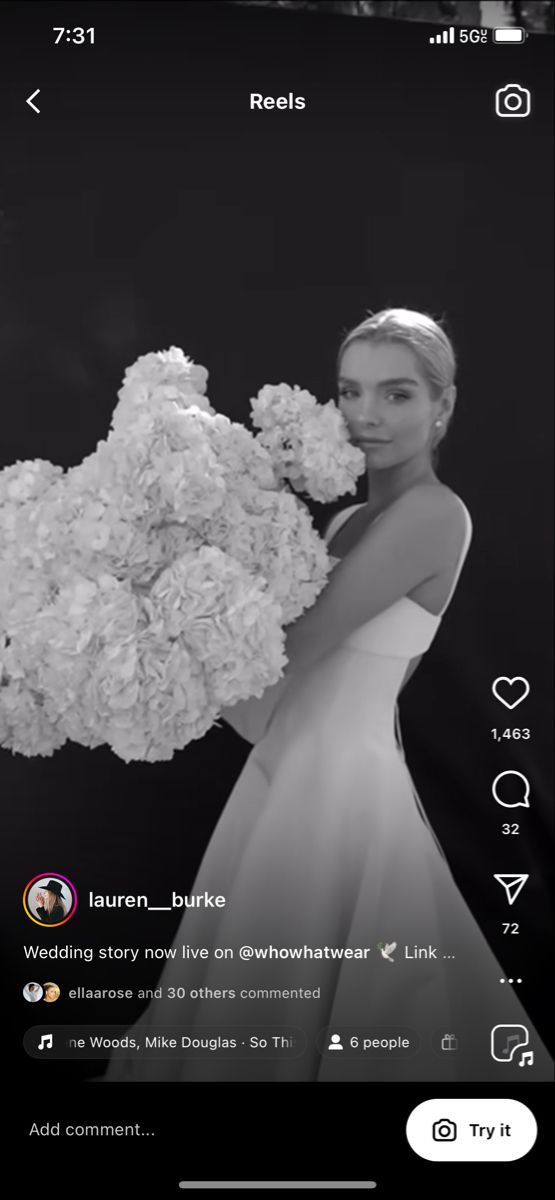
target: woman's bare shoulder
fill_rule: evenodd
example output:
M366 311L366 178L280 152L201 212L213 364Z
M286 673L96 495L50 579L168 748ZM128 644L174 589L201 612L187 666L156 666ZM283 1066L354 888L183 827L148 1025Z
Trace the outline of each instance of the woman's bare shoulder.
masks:
M462 512L466 507L461 499L447 486L438 482L420 482L407 489L394 503L396 507L413 511L420 511L427 515L440 514L458 514L462 522Z
M427 563L430 552L434 555L440 568L446 559L450 560L453 545L462 545L467 534L469 515L463 502L451 489L441 483L427 482L416 483L399 496L383 513L383 519L374 524L375 536L383 529L383 537L408 539L411 553L422 554Z
M431 481L425 480L413 484L404 492L400 498L410 496L417 500L426 497L432 498L438 503L449 499L456 502L459 499L453 491L446 485L438 481Z

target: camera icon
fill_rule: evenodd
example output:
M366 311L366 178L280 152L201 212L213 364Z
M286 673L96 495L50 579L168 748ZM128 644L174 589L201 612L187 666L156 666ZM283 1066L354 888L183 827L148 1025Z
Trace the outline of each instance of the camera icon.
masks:
M434 1123L432 1128L433 1140L440 1141L454 1141L457 1137L457 1124L449 1119L440 1119Z
M531 94L529 90L515 83L505 85L495 93L495 112L498 117L526 117L530 115L531 107Z

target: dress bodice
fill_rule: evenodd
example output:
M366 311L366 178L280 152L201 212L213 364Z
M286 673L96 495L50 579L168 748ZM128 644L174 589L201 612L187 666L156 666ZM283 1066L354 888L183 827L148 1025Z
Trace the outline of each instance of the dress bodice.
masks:
M434 615L406 595L357 629L311 669L298 675L284 673L277 682L267 687L260 697L252 697L221 710L222 718L251 744L259 743L273 725L273 734L277 729L273 718L281 707L280 720L285 715L281 700L288 697L292 726L302 721L302 710L311 712L313 722L321 705L324 722L343 721L341 714L344 710L352 732L359 721L365 722L366 727L392 735L396 699L410 660L424 653L431 644L454 592L470 542L472 527L470 516L460 500L466 515L466 532L449 597L440 614ZM343 522L361 505L352 505L334 516L324 536L327 544ZM331 554L332 570L342 560ZM368 654L373 656L372 671L368 669Z
M345 645L364 652L381 655L410 659L426 651L433 641L445 612L453 596L469 547L472 535L472 523L468 509L457 496L465 514L466 524L465 536L448 598L439 614L433 614L408 596L402 597L392 605L358 628L345 641ZM354 504L334 516L325 533L325 539L328 544L345 522L362 504ZM342 560L331 555L332 569Z

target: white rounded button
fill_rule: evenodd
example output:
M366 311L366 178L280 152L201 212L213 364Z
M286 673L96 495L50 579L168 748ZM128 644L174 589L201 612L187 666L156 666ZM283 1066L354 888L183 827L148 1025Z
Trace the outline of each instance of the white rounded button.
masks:
M420 1104L411 1112L406 1125L406 1135L410 1146L419 1156L431 1161L509 1161L523 1157L535 1143L537 1136L537 1122L531 1110L522 1102L508 1098L465 1098L451 1099L442 1098L428 1100Z

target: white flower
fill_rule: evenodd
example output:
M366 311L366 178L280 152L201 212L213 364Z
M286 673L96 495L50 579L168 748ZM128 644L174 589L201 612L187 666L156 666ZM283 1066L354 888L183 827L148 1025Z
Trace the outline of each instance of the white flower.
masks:
M123 385L118 394L119 402L114 411L112 421L112 429L124 431L135 426L139 428L157 411L163 413L170 405L179 410L195 405L206 412L215 413L205 396L208 371L202 366L195 364L185 356L180 348L172 346L168 351L153 352L140 357L132 366L126 369Z
M363 455L349 444L342 416L332 403L321 407L309 393L286 385L262 388L253 406L258 436L212 408L206 395L207 371L175 348L142 356L127 370L108 436L79 464L66 471L41 460L16 463L0 473L0 746L25 755L50 755L69 740L91 748L107 743L122 760L164 761L212 727L222 708L261 693L280 678L286 663L283 627L314 602L325 583L331 562L305 505L291 492L285 481L319 499L331 499L353 487Z
M269 452L276 468L283 479L288 479L292 487L309 495L316 500L326 503L347 492L356 494L356 479L365 471L365 456L361 450L350 443L348 431L341 412L332 399L325 405L320 405L308 391L282 383L278 385L265 385L250 402L253 425L262 431L256 437Z

